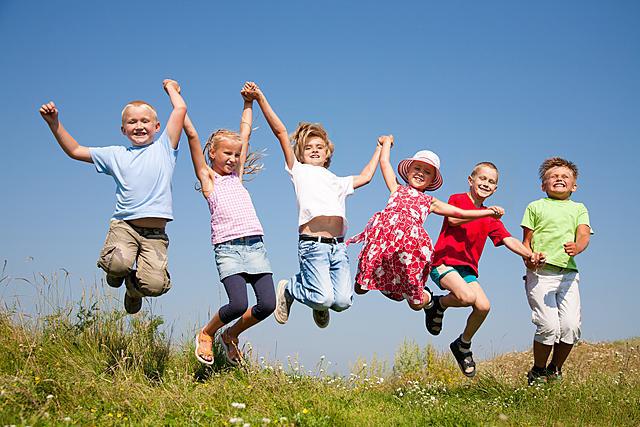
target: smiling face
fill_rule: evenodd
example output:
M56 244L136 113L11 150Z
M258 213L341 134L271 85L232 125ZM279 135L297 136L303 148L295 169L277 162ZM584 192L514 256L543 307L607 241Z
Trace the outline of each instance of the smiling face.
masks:
M160 124L155 113L152 108L146 105L128 105L123 112L122 117L122 124L121 131L131 142L134 146L142 146L150 144L153 140L156 133L160 128Z
M210 149L209 153L211 165L215 172L221 175L228 175L237 170L239 158L241 154L242 142L231 139L223 138L216 142L215 146Z
M413 161L410 165L407 172L407 183L412 187L420 191L424 191L434 180L436 176L436 171L434 166L420 161Z
M302 151L302 163L309 164L315 166L320 166L324 167L327 163L329 153L328 144L321 137L311 137L305 142Z
M468 178L468 181L470 188L471 197L475 200L482 202L496 192L498 184L498 174L497 170L489 166L480 165L476 167L473 172Z
M577 190L576 178L572 170L565 166L555 166L547 170L542 181L542 190L552 199L564 200L569 198L571 194Z

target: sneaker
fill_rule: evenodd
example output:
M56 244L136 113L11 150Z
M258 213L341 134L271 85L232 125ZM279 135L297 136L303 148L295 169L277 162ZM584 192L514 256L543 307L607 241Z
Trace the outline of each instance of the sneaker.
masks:
M122 285L124 281L124 277L118 277L106 274L106 282L109 286L114 288L118 288Z
M130 296L128 292L125 292L124 301L124 305L126 312L130 314L134 314L140 311L142 307L142 298Z
M543 368L538 368L534 366L527 374L527 380L529 386L533 386L537 384L542 384L546 382L547 376L547 369Z
M281 324L285 324L288 320L290 312L290 308L293 302L293 298L289 294L286 289L286 286L289 280L281 280L278 284L276 295L276 307L274 312L274 316L277 322Z
M475 376L476 372L476 365L473 359L473 354L471 350L471 343L463 343L460 336L450 344L450 348L462 372L465 376L470 378Z
M328 326L330 319L330 314L328 310L315 310L314 308L313 313L313 318L316 324L319 328L325 328Z
M547 377L547 381L561 381L562 379L562 373L561 368L559 368L552 363L550 363L546 369L547 371L546 375Z

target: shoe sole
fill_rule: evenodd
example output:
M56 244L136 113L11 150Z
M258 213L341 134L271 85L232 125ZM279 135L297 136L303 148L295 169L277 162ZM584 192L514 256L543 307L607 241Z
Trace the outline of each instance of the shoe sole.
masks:
M279 324L285 324L288 320L288 313L284 314L280 313L281 302L282 300L286 308L286 304L287 306L285 291L286 293L286 285L288 280L284 279L279 281L277 289L276 298L276 309L274 312L274 316L276 320Z
M314 309L314 314L313 318L315 323L318 327L322 329L326 328L329 325L330 321L330 317L329 319L326 323L322 324L317 321L319 320L316 320L315 311Z

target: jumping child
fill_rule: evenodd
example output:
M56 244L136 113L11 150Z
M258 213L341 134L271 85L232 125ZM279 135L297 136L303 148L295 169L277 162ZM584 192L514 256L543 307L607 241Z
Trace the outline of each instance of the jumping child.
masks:
M455 341L450 344L450 348L463 374L468 377L473 377L476 373L476 366L472 356L471 340L489 313L490 303L478 281L478 264L488 236L495 246L505 245L511 251L536 263L540 262L541 254L535 254L507 231L500 219L486 218L471 220L452 218L445 218L435 248L431 278L440 288L450 292L444 296L434 296L434 306L426 311L426 327L431 334L438 335L441 331L444 312L448 307L473 307L468 317L464 331ZM468 179L469 191L465 193L453 194L447 202L462 209L473 210L485 210L484 201L495 193L498 187L498 169L492 162L482 162L475 165Z
M73 159L95 164L96 170L112 176L116 184L116 209L111 219L108 234L97 263L106 273L106 281L109 286L117 288L125 282L126 288L124 303L125 310L132 315L142 309L142 297L155 297L165 293L171 288L167 256L169 242L165 229L166 223L173 220L171 182L178 152L178 145L187 108L181 96L179 84L172 80L163 80L163 86L169 97L173 108L164 131L156 140L155 135L161 128L156 111L151 105L143 101L133 101L127 104L122 111L121 133L131 141L131 146L86 147L79 144L67 131L59 120L57 106L52 102L42 105L40 112L63 151Z
M288 280L281 280L277 287L275 318L281 325L287 322L294 299L313 309L313 319L318 327L325 328L330 323L329 309L339 312L348 309L352 303L352 290L349 265L344 238L346 229L345 200L356 189L370 182L375 172L380 157L380 146L376 147L373 156L358 176L337 177L328 168L335 148L321 124L301 122L291 136L256 84L250 83L252 89L249 93L258 103L268 123L279 142L285 158L286 170L291 177L295 190L299 209L298 224L299 239L298 248L300 272Z
M258 219L249 193L242 184L243 174L250 172L245 169L252 121L252 99L247 96L246 84L241 92L244 102L239 133L223 129L215 131L208 139L203 153L198 135L190 119L186 118L184 127L188 140L195 172L200 184L201 191L208 204L210 212L211 236L217 268L229 300L228 304L221 307L197 335L195 339L195 355L198 361L211 366L214 362L213 339L222 327L237 319L236 323L215 338L223 351L223 355L227 362L234 365L241 361L242 355L238 348L238 335L271 315L275 306L275 295L271 269L263 242L263 229ZM247 282L253 287L257 301L255 306L248 308Z

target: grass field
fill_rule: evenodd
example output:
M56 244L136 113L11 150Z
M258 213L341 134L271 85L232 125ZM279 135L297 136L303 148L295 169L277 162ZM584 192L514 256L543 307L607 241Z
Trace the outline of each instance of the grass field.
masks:
M73 304L50 304L37 315L27 317L14 305L0 308L0 425L302 425L306 426L343 425L610 425L640 425L640 338L608 343L583 343L577 346L565 366L563 381L531 387L526 386L525 374L531 363L530 353L508 353L480 363L480 372L472 381L464 378L449 356L439 354L431 348L421 348L409 341L398 349L392 367L388 368L375 360L361 359L349 377L327 375L325 360L320 360L310 373L301 374L295 359L283 366L248 355L246 363L238 369L220 365L208 369L194 360L192 343L173 343L160 318L147 313L131 316L102 305L101 297L87 297Z

